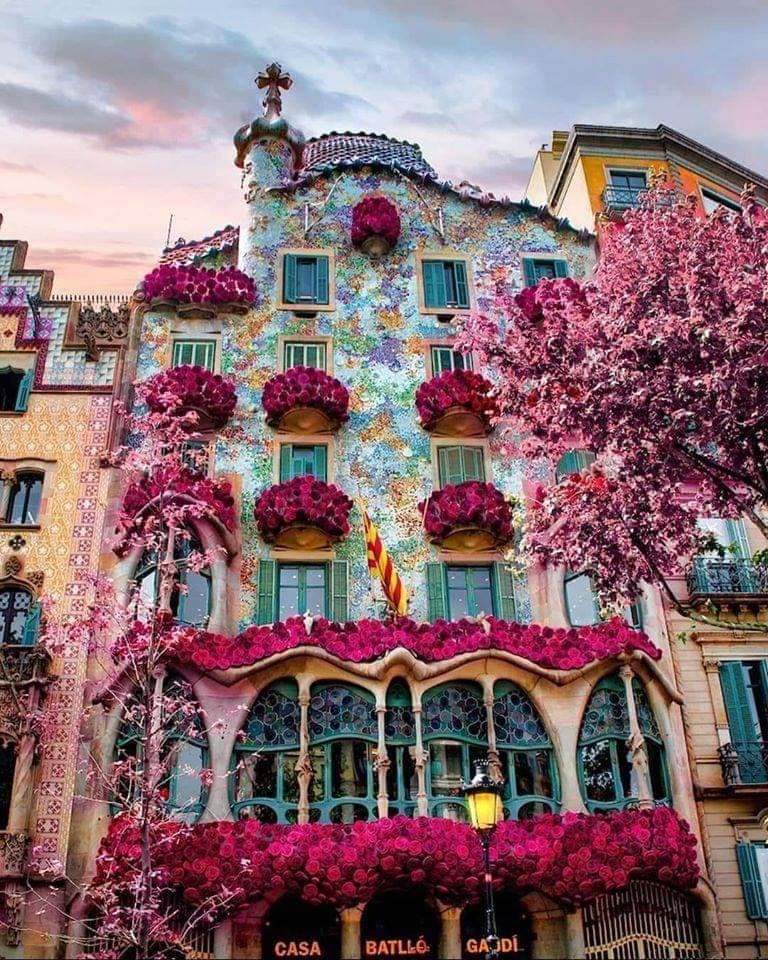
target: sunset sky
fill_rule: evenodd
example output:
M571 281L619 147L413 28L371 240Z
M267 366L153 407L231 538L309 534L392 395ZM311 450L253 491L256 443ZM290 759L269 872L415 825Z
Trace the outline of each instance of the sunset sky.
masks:
M520 197L535 150L557 129L578 122L649 126L666 123L764 174L768 169L768 64L765 57L768 5L762 0L648 0L642 5L556 0L529 2L482 0L381 0L278 3L267 0L229 0L225 3L93 0L0 0L0 211L4 216L0 237L29 241L28 266L54 267L58 293L129 292L155 262L165 242L169 213L174 212L173 237L197 238L240 218L239 172L233 165L232 135L238 126L262 110L253 78L270 60L278 60L296 81L285 98L285 115L309 137L332 130L366 130L416 141L443 178L475 182L500 194Z

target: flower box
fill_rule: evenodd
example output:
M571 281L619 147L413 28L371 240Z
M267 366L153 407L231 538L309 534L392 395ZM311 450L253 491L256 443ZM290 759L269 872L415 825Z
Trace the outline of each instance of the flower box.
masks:
M351 233L353 245L358 247L372 259L380 259L395 245L399 237L401 225L397 208L383 196L364 197L353 209Z
M437 436L468 437L480 437L492 432L494 419L498 414L498 405L492 394L492 386L488 380L475 372L467 370L458 370L445 372L423 383L416 392L416 404L422 426L429 432Z
M303 476L268 488L256 501L254 512L260 534L266 542L287 548L309 550L325 548L347 536L351 527L348 519L353 503L338 487L309 476Z
M497 549L509 543L513 535L513 519L512 508L501 492L490 483L469 481L461 484L447 485L440 490L433 492L427 500L419 504L427 534L430 541L450 550L469 552Z
M236 392L232 382L200 366L181 365L161 372L153 377L142 386L142 397L151 411L158 413L172 413L181 415L190 411L198 415L194 428L202 431L221 428L227 423L236 406Z
M297 366L271 378L264 386L262 401L269 425L287 433L304 434L334 431L348 419L349 393L341 382L319 369Z
M172 308L181 315L205 317L215 316L219 312L245 313L255 300L255 288L253 280L246 274L234 267L228 267L217 270L196 267L165 264L156 268L144 278L141 290L145 299L155 309Z

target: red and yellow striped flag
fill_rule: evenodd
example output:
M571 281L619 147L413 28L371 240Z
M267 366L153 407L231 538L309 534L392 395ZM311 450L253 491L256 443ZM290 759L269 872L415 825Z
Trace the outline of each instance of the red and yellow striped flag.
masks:
M395 568L381 539L377 529L371 520L364 506L360 504L362 514L367 553L367 561L369 570L372 576L380 579L387 600L390 606L396 613L403 615L407 612L408 598L408 592Z

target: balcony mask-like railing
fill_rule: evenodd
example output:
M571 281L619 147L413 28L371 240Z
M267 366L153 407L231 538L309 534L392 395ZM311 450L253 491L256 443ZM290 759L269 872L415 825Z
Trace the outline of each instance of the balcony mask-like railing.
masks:
M768 783L768 742L762 740L734 741L720 746L718 752L723 772L723 777L725 784L731 786L745 784L761 784Z
M721 559L705 557L697 557L687 575L688 593L691 598L727 596L755 597L768 595L768 566L764 564L757 564L747 559Z

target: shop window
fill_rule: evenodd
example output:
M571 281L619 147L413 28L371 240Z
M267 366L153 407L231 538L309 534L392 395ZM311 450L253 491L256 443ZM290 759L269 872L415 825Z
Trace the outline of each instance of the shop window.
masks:
M44 475L38 472L27 471L17 473L11 486L5 516L5 523L19 525L36 525L39 519Z
M298 699L298 688L294 680L286 679L273 683L260 693L250 710L242 738L236 745L233 757L232 790L233 812L237 818L251 817L262 822L295 822L299 795L296 765L299 756L300 710Z
M469 616L476 616L481 612L509 621L518 620L518 615L523 599L523 585L513 577L508 565L502 562L485 565L451 565L434 562L426 564L428 618L430 622L440 619L456 620Z
M387 691L385 723L385 736L390 765L387 771L387 780L388 808L390 817L401 813L412 817L415 810L418 788L418 780L414 757L416 740L415 720L409 689L404 680L399 678L392 681Z
M310 789L310 804L317 820L343 823L372 819L376 816L376 776L374 772L372 750L379 738L374 696L362 688L332 683L319 683L312 688L309 710L310 757L313 773Z
M172 359L172 366L189 365L199 366L211 371L215 369L216 342L211 340L176 339L173 344Z
M471 354L463 354L449 346L432 346L430 351L432 372L434 377L442 373L460 370L471 370L473 367Z
M305 254L285 254L283 258L283 286L282 295L284 304L307 305L328 305L330 301L329 296L329 257L325 255Z
M35 602L32 593L20 587L8 587L0 590L0 644L7 645L17 645L32 646L37 640L41 623L42 608L40 602Z
M580 731L578 761L580 778L586 804L590 811L623 807L637 800L637 784L626 742L630 735L629 715L623 681L616 674L600 681L590 697ZM669 792L662 740L654 717L642 686L635 678L633 688L639 725L645 740L652 796L657 801L668 802Z
M188 563L190 555L202 553L202 547L196 539L179 539L175 542L174 557L176 564L176 577L170 600L171 611L178 623L201 627L206 625L211 611L211 574L208 566L200 571L194 569ZM160 580L156 553L146 552L139 563L135 577L138 589L138 595L145 613L156 608L159 601Z
M466 820L466 810L462 798L462 782L469 782L474 774L475 765L478 761L487 759L487 714L481 688L473 683L442 685L431 689L423 696L422 707L423 741L428 751L427 786L430 814L458 820Z
M0 367L0 412L21 412L26 411L33 380L34 369L25 370L9 366Z
M469 481L485 482L486 476L484 450L482 446L472 445L442 445L437 447L439 485L442 487L451 484L458 484Z
M541 280L563 278L568 277L568 264L564 259L552 258L523 257L523 264L525 287L536 286Z
M553 812L557 809L558 786L552 745L547 732L535 708L526 694L518 687L507 681L500 681L495 686L493 713L497 747L499 751L504 781L504 804L509 816L515 819L524 819L540 813Z
M302 616L308 612L314 616L327 617L338 622L347 622L348 577L346 560L312 564L298 563L280 563L270 560L261 560L259 564L259 590L257 620L259 624L268 624L294 616Z
M327 478L327 457L328 449L325 444L308 445L290 444L282 444L280 448L279 479L281 483L292 480L297 477L310 476L325 482Z
M322 342L294 341L287 341L284 343L283 364L284 370L299 366L308 367L327 371L327 357L326 344Z
M424 305L426 309L470 309L469 289L467 275L467 266L465 260L448 260L426 259L421 261L424 296Z

